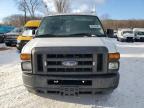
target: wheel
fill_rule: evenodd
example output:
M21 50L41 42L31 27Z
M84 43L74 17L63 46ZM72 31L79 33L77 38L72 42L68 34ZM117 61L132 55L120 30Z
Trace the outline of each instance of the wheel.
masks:
M139 40L137 39L135 39L135 42L139 42Z
M20 45L21 46L17 46L17 50L20 52L21 52L23 47Z
M120 42L121 42L121 39L119 38L116 39Z
M3 43L4 41L1 37L0 39L0 43Z
M119 41L122 42L122 40L123 39L119 38Z

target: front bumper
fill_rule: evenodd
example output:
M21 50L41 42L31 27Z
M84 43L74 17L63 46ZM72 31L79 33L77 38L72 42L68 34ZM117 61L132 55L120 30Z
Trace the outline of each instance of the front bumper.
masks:
M134 38L132 37L127 37L126 40L128 42L133 42L134 40Z
M16 45L17 43L17 41L15 40L9 39L11 40L6 39L5 42L7 44Z
M0 43L3 43L4 39L4 37L0 36Z
M135 40L138 41L144 41L144 37L136 37Z
M23 74L23 81L25 86L30 92L37 93L49 93L70 95L74 95L83 94L92 93L103 92L109 90L113 90L118 87L119 81L119 73L117 74L109 75L87 76L81 77L83 76L78 77L78 76L71 77L73 76L43 76L27 74ZM64 83L57 84L49 83L49 81L59 81L59 82L63 81ZM89 83L85 84L80 83L78 82L83 81L88 82L89 80ZM68 83L71 82L72 80L72 83ZM73 83L77 82L76 83L76 84ZM64 82L65 81L67 82Z

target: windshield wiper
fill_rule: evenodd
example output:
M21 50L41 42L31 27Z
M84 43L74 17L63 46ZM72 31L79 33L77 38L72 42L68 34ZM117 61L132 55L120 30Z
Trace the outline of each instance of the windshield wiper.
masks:
M98 34L85 33L78 33L74 34L70 34L66 36L75 37L81 36L86 37L106 37L106 35L104 34L99 35L101 34L96 35Z

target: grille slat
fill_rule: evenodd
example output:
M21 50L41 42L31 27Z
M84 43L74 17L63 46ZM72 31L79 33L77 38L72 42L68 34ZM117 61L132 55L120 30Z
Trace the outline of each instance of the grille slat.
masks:
M62 61L48 61L47 64L49 66L61 66L62 65ZM93 62L91 61L77 61L78 63L78 65L83 66L90 66L88 65L92 66L93 64Z
M37 57L37 61L38 65L37 66L37 70L41 72L43 71L43 56L40 54L38 54Z
M47 61L60 61L71 60L84 61L93 61L93 59L91 58L78 58L80 59L76 58L47 58Z
M78 58L76 59L81 58L92 58L94 56L91 54L49 54L48 53L47 58Z
M97 72L101 72L103 69L103 55L102 54L98 54L97 57Z
M47 66L47 68L92 68L94 66L84 66L80 65L71 67L72 66L62 66L55 65L51 66Z
M92 72L92 68L48 68L47 71L50 72Z

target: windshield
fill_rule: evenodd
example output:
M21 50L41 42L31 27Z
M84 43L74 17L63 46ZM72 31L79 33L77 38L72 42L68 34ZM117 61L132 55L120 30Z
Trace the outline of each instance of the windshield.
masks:
M66 15L68 16L64 15L66 16L51 16L44 18L40 27L37 34L37 37L43 37L41 36L48 37L54 37L52 36L64 37L64 36L68 37L77 36L75 37L82 36L104 36L104 31L99 20L96 16L92 16L76 15L70 16Z
M38 27L27 27L24 29L24 33L23 31L22 36L33 36L33 31L35 30L36 31Z
M140 35L144 35L144 32L138 32L135 34Z
M14 29L14 27L8 26L0 26L0 34L3 33L1 34L6 33L7 33Z
M18 33L22 32L22 28L16 28L11 31L11 32Z
M124 31L123 34L129 33L127 34L133 34L133 31Z
M34 30L25 30L22 34L22 36L32 36L32 31Z

